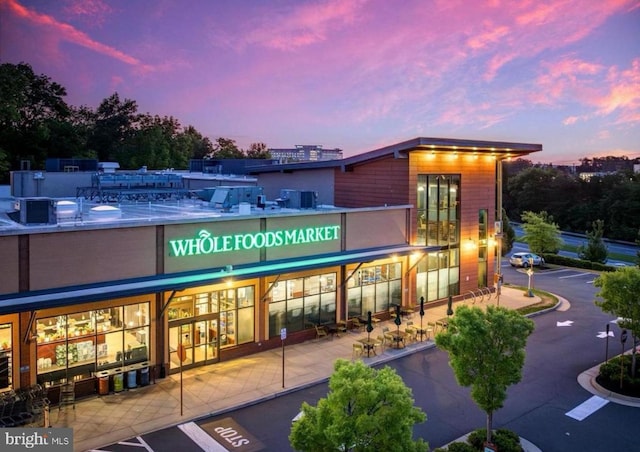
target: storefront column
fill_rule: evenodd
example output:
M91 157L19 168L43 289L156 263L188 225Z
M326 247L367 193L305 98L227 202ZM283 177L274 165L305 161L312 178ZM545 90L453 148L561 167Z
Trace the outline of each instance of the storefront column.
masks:
M165 316L160 316L165 302L163 293L156 293L155 298L155 302L151 309L154 313L153 318L155 318L155 327L152 334L155 334L155 342L154 353L150 356L153 360L158 371L154 378L159 377L161 378L167 375L168 365L165 361L165 356L168 356L167 343L167 335L168 323Z
M33 344L32 335L28 329L32 312L24 312L19 315L18 339L13 344L14 361L17 361L17 367L14 363L12 371L17 368L19 373L19 378L14 380L14 389L21 387L28 387L35 383L36 370L35 359L31 358L35 355L35 351L32 353ZM24 338L27 338L26 344Z

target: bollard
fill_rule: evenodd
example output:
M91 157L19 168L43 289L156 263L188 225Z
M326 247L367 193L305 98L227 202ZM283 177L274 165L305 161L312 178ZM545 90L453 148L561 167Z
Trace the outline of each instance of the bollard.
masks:
M45 405L44 408L43 412L44 414L44 427L47 428L51 428L50 421L50 409L49 405Z

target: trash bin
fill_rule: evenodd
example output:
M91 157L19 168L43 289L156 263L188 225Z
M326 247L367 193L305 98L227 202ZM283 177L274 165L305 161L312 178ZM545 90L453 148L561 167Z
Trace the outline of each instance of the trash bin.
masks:
M149 375L149 367L143 367L140 371L140 384L141 386L145 386L150 384Z
M118 373L114 373L113 377L114 387L114 392L119 392L123 391L124 387L124 380L123 373L121 372L116 372Z
M132 388L136 388L137 386L137 371L138 370L134 369L133 370L129 370L127 373L127 387L131 389Z
M109 392L109 376L108 372L103 371L98 373L98 394L101 395L107 395Z

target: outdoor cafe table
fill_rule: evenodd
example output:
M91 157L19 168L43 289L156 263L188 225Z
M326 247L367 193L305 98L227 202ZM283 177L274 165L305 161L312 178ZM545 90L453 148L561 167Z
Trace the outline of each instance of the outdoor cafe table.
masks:
M407 335L406 332L402 331L389 331L387 334L391 335L392 339L393 337L393 342L392 347L395 348L401 348L400 344L404 345L404 339Z
M447 317L446 317L436 320L436 327L440 327L442 331L443 330L448 328L449 318Z
M358 342L362 343L367 352L367 357L370 357L370 352L373 351L374 355L376 355L374 347L380 342L378 340L367 338L357 339Z
M416 326L416 331L419 335L420 334L421 341L423 340L423 336L427 334L427 328L417 327ZM427 338L428 340L428 337Z
M401 315L405 317L407 317L413 313L414 312L414 308L412 307L402 307L400 310Z
M332 337L336 334L339 338L339 327L337 323L329 323L324 325L328 332Z
M358 319L360 322L366 325L366 324L368 320L366 316L359 316ZM372 318L371 320L373 324L376 324L380 322L380 319L377 318L372 316Z

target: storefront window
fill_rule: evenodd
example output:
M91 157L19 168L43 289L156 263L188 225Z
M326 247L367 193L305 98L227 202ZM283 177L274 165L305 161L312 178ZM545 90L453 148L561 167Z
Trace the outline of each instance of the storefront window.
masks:
M171 302L171 306L168 310L168 316L169 320L173 320L193 317L194 309L194 297L190 295L188 296L175 297Z
M182 365L209 362L217 358L217 347L223 348L254 341L255 331L255 291L253 285L236 288L230 288L174 298L168 310L170 323L170 334L169 343L170 353L176 354L181 343L187 356ZM179 367L179 361L177 357L171 359L172 369Z
M375 313L387 311L392 304L401 304L401 289L402 267L400 262L366 267L361 267L358 271L348 282L348 316L351 317L366 315L368 311Z
M10 323L5 324L0 324L0 390L12 387L12 327Z
M450 295L456 295L459 291L459 250L456 248L430 253L417 265L417 299L424 297L426 302L432 302L441 299L446 298Z
M87 311L36 320L37 342L37 363L38 383L52 384L71 379L88 378L93 372L149 360L148 339L150 333L149 302L98 310Z
M335 322L335 306L336 298L335 289L336 273L329 273L325 274L313 275L305 277L278 281L273 283L268 297L269 305L269 337L279 336L281 328L287 328L288 332L300 331L318 324Z

